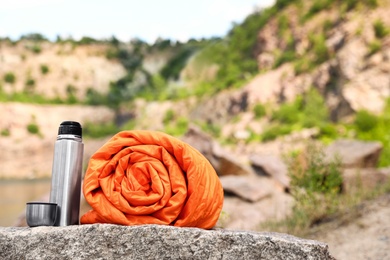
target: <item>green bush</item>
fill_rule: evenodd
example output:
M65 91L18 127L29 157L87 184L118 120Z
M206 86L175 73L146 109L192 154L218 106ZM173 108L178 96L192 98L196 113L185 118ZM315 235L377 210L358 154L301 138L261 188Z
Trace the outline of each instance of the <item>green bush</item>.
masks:
M296 59L296 52L293 50L289 51L288 49L287 51L283 51L277 58L274 65L274 68L276 68L285 63L293 61Z
M311 18L316 14L322 11L330 8L335 0L314 0L316 1L311 1L312 3L308 11L303 17L303 21L305 21Z
M266 110L264 105L260 104L256 104L253 109L254 115L255 113L255 118L258 119L259 119L265 116L266 114Z
M328 49L326 45L326 37L324 33L320 33L322 34L308 36L311 43L314 53L316 58L315 58L314 62L318 65L326 61L330 58L330 54Z
M377 117L366 110L359 110L356 114L355 120L354 123L355 125L359 131L367 132L371 130L376 127L378 123L378 119Z
M33 53L38 54L41 52L41 48L40 45L36 44L33 44L35 45L29 47L28 49L32 51Z
M385 37L389 34L390 31L388 27L384 24L382 20L376 20L373 25L375 36L379 39L381 39Z
M300 115L301 103L300 105L301 100L297 100L296 102L290 103L285 103L280 106L278 110L274 111L272 115L272 119L284 124L293 124L299 121L300 117Z
M31 78L27 78L27 81L26 79L25 85L30 87L35 86L35 80Z
M48 73L49 71L49 67L47 65L43 64L40 66L41 73L44 75Z
M163 121L164 124L168 124L174 120L175 116L175 112L171 109L167 110L164 116Z
M27 131L32 134L39 134L40 130L39 132L39 126L35 123L31 123L27 125Z
M323 149L317 145L310 144L303 156L304 163L293 162L290 166L291 187L302 188L307 192L312 193L317 193L334 195L340 193L342 188L342 182L341 163L336 157L330 162L325 161L325 155Z
M7 128L3 129L2 128L0 135L5 137L10 136L10 130Z
M329 120L329 113L328 109L325 104L325 101L321 94L314 88L314 87L310 89L306 95L304 103L303 112L303 126L306 127L310 127L319 126L323 123Z
M382 45L381 41L375 40L373 40L373 41L369 43L368 50L369 48L368 54L369 56L374 54L378 52L380 49L381 51Z
M7 72L4 76L4 80L7 84L8 83L12 84L16 82L16 76L11 72Z
M324 124L320 124L319 127L320 128L319 137L326 138L330 138L328 139L332 140L336 139L339 135L337 130L334 124L328 123L322 123Z
M95 138L100 138L108 136L113 135L120 131L119 127L118 127L113 123L99 123L86 122L83 126L83 135L84 137Z
M179 117L181 118L178 118L175 125L173 126L170 124L165 127L165 132L173 136L181 136L187 132L188 128L188 119L183 117Z
M265 130L261 135L261 140L264 141L264 142L273 140L280 136L286 135L291 133L293 129L292 126L288 125L284 125L276 124L278 125L274 125Z

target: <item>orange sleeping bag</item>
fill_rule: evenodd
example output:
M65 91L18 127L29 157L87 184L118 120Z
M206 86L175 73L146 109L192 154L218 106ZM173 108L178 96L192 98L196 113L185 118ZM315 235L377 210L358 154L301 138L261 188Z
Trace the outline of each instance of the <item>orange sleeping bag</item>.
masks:
M189 145L173 137L161 132L136 130L132 131L123 131L116 134L91 157L84 179L83 190L86 201L92 206L92 210L83 215L80 220L81 224L108 223L126 225L153 224L161 224L185 227L195 227L210 229L216 224L223 204L223 190L217 174L207 159L199 152Z

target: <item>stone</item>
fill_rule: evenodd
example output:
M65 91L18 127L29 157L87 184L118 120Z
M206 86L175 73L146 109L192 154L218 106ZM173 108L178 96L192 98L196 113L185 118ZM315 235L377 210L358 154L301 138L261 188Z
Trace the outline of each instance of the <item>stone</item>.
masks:
M254 154L249 157L250 163L259 174L271 176L277 181L285 188L288 189L289 187L290 179L288 175L288 170L286 164L279 158L275 156L271 155L264 155Z
M356 168L344 169L342 174L343 180L343 191L348 192L356 191L360 189L375 189L379 185L389 182L390 178L390 167L385 168L362 168L364 169Z
M289 235L277 233L266 233L220 230L205 230L194 228L181 228L169 226L150 225L134 226L125 226L106 224L59 227L13 228L0 228L0 259L7 259L131 259L334 259L329 252L327 244L318 241L302 239Z
M382 150L382 144L379 142L373 142L354 140L341 139L335 141L325 148L325 160L330 161L339 158L341 161L343 167L348 168L365 168L376 167L378 163L379 157Z
M224 202L222 212L218 222L217 226L222 228L234 230L259 231L262 225L269 221L273 222L276 221L282 221L291 214L293 206L295 202L293 198L290 194L276 190L271 195L255 202L250 202L234 196L229 196L229 194L225 194Z
M241 198L250 202L255 202L260 200L268 196L270 196L275 185L272 180L266 177L248 176L235 176L231 175L229 176L220 176L220 180L223 187L224 191L234 194Z
M182 139L185 142L191 145L206 157L209 161L216 171L218 175L222 176L227 175L246 175L250 174L250 170L239 160L233 155L219 145L212 137L205 133L196 126L190 126L188 131Z

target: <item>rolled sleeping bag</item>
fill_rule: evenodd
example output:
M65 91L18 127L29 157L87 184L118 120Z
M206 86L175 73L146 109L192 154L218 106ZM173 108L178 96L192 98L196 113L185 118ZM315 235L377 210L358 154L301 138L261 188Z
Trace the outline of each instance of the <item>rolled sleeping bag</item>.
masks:
M81 224L106 223L125 225L158 224L186 227L197 227L207 229L214 227L219 217L223 203L223 190L217 174L207 159L198 151L190 145L162 132L141 130L121 131L115 135L94 154L90 159L83 183L83 192L86 200L93 209L83 215L80 220Z

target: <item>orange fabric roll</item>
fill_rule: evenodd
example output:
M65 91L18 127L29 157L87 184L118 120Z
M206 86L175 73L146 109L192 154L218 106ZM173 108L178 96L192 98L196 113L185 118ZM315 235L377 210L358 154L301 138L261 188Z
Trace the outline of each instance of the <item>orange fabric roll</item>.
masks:
M161 132L138 130L132 131L123 131L116 134L91 157L84 179L83 190L86 201L91 205L92 209L81 217L81 224L104 223L127 225L152 224L161 224L185 227L195 227L210 229L216 224L223 204L223 190L217 174L207 159L199 152L189 145L173 137Z

